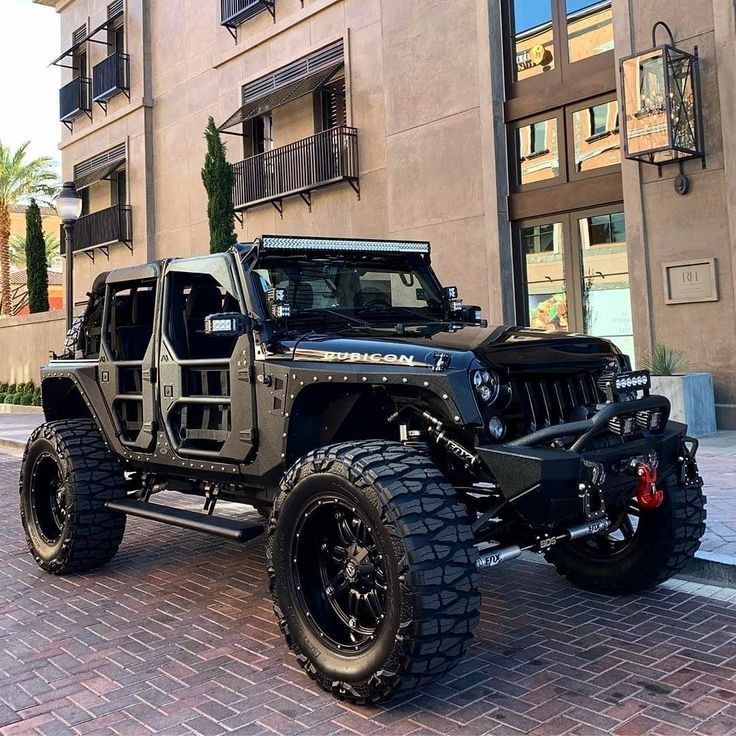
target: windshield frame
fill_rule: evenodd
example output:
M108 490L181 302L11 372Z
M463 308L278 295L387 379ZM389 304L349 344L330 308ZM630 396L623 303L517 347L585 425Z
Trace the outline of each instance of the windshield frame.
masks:
M445 321L444 308L440 305L435 313L419 314L412 318L406 314L415 309L418 313L423 307L396 306L385 309L360 313L353 309L327 308L314 308L314 320L307 319L308 311L297 313L290 318L275 319L271 316L258 271L264 268L272 268L277 264L321 261L326 265L331 263L340 268L351 268L357 266L374 267L376 271L411 271L418 275L421 287L432 289L439 305L443 304L442 286L434 271L428 254L412 253L384 253L362 252L337 253L333 251L316 253L298 251L259 253L255 259L252 251L242 255L244 272L254 309L262 320L275 326L280 330L294 331L296 325L312 328L313 323L323 324L325 311L332 313L329 323L341 321L344 328L355 329L358 321L365 322L365 328L383 327L401 322L408 322L420 324L431 324Z

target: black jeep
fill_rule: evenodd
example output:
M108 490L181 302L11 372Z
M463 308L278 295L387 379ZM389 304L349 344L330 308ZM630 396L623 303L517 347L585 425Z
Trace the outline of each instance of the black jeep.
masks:
M42 368L45 420L28 442L20 483L21 512L29 547L40 567L55 574L89 570L110 560L121 545L127 514L245 542L264 531L252 514L244 519L214 514L219 499L245 503L259 510L267 529L267 563L276 616L300 664L321 686L340 697L363 704L415 688L445 673L466 651L479 617L479 571L530 551L541 553L575 584L600 593L625 594L659 583L684 568L697 549L704 530L705 501L695 459L697 444L680 424L669 421L668 399L650 394L648 373L631 370L630 360L608 341L593 337L485 324L477 308L463 305L454 287L443 288L431 268L428 243L267 236L221 255L166 261L104 273L94 283L85 312L69 335L66 353ZM203 512L161 502L170 490L203 498Z

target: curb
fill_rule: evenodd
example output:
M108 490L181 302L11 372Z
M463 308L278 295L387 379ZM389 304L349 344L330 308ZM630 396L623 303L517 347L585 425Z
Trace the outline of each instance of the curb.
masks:
M22 441L9 439L5 438L0 438L0 449L3 449L20 452L24 451L26 446L26 442Z
M736 557L711 552L699 551L684 571L675 576L676 578L694 582L732 588L736 588Z

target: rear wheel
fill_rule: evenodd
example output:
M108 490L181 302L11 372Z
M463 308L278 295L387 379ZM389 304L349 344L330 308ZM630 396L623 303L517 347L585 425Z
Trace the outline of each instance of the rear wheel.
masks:
M340 698L359 703L369 703L412 690L444 674L464 655L478 619L479 598L473 538L465 509L428 457L397 443L377 441L337 445L310 453L287 473L273 510L267 548L269 572L275 612L288 643L303 668L320 685Z
M546 558L555 565L557 571L579 587L596 592L611 594L629 594L661 583L684 569L696 553L705 529L705 497L702 491L702 480L698 477L688 482L680 482L673 471L663 479L664 500L661 506L653 510L640 509L634 498L614 513L608 513L613 525L608 531L579 540L554 546L546 554Z
M38 565L47 572L58 574L86 571L103 565L115 555L123 537L126 519L125 515L111 512L105 508L105 501L125 497L125 484L122 468L108 450L96 425L90 420L65 420L47 423L37 428L29 439L23 459L20 481L20 511L28 546Z

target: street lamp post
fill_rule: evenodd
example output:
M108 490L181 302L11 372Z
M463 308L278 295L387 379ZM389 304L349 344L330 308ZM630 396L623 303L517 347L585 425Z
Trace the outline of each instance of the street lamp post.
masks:
M56 200L57 211L61 219L64 230L65 240L66 270L66 298L65 302L67 331L72 328L74 306L73 297L73 232L74 226L81 214L82 208L82 199L78 194L73 180L64 183L61 191Z

